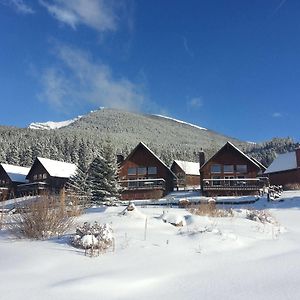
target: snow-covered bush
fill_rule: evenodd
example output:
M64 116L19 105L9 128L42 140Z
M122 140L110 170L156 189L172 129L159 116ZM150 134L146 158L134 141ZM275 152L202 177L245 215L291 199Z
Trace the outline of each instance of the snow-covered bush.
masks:
M272 224L276 224L277 222L271 214L265 210L247 210L246 214L246 218L253 221L259 222L265 224L267 223Z
M75 235L71 239L71 243L73 246L87 250L90 250L90 255L93 256L97 253L92 250L98 250L97 254L99 254L114 246L114 240L112 227L108 223L103 224L99 224L96 220L92 225L88 222L86 222L81 226L77 227Z

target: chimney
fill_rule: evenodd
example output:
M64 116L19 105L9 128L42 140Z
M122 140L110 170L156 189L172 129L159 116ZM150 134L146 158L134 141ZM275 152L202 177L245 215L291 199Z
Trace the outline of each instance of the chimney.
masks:
M300 167L300 147L298 147L295 151L296 155L297 167Z
M121 154L117 154L117 163L120 164L124 161L124 156Z
M205 162L205 154L202 148L201 147L201 151L200 149L198 156L199 154L199 165L201 169L202 166Z

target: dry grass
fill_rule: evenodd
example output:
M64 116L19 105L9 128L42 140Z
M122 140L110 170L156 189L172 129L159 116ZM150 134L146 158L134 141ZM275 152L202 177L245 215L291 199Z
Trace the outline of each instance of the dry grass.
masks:
M287 184L284 186L284 190L300 190L300 183L290 183L292 184Z
M233 215L233 213L231 209L218 209L215 202L203 202L198 205L196 205L190 208L189 211L190 212L193 214L201 216L218 217L232 217Z
M74 218L68 213L64 198L48 195L44 195L39 197L36 201L32 201L26 204L25 206L18 208L18 213L12 217L12 224L9 228L14 235L18 237L23 237L33 239L46 239L55 236L60 236L66 232L73 224Z

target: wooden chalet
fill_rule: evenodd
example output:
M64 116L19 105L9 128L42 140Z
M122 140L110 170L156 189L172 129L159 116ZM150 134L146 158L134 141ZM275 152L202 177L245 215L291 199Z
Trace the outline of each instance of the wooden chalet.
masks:
M256 160L247 155L230 142L227 142L221 149L208 160L200 166L201 189L204 196L221 196L248 195L257 194L259 190L268 184L267 178L261 177L266 168Z
M18 185L18 189L17 189L19 196L34 195L44 193L59 193L65 185L71 176L75 174L77 169L75 164L44 158L38 157L35 160L26 177L29 183Z
M17 166L15 165L1 163L0 166L0 200L3 200L15 197L17 194L17 187L19 184L23 184L27 182L27 181L26 177L30 169L31 168Z
M300 147L294 151L278 155L264 173L269 178L271 185L281 185L288 189L288 185L300 185Z
M175 174L177 178L177 183L176 181L177 188L199 188L200 184L200 170L199 172L200 167L199 162L194 162L178 160L174 160L171 166L171 171Z
M119 182L123 188L122 197L123 200L145 199L157 199L164 196L173 190L175 175L162 160L157 157L144 143L140 142L133 150L126 159L120 162Z

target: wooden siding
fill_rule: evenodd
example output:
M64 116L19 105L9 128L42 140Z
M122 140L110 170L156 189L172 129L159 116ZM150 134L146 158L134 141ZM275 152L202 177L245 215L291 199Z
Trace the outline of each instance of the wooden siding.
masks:
M126 200L143 199L156 199L161 197L165 195L169 192L173 190L174 184L174 179L172 174L170 170L154 155L145 147L140 143L126 159L122 163L120 168L119 177L120 181L127 181L141 179L162 179L165 181L165 185L161 187L145 189L145 188L137 189L128 189L123 185L125 189L122 194L122 199ZM128 168L138 168L140 167L156 167L156 174L149 174L147 168L147 173L143 175L128 175Z
M172 167L171 165L171 170L177 177L176 183L178 187L197 186L201 185L200 184L200 175L186 175L186 173L180 168L176 162L173 162Z
M224 188L220 189L220 185L214 187L210 184L206 187L204 183L206 179L212 179L218 176L222 179L227 178L235 178L242 177L246 179L256 178L262 172L259 166L258 166L231 145L228 143L220 150L209 160L203 166L200 171L201 183L201 187L203 194L210 196L242 195L247 194L251 194L259 190L259 183L256 189L250 190L237 185L236 187L232 186L230 188L225 183ZM247 172L237 172L237 165L247 165ZM224 165L229 165L233 166L233 172L224 172ZM212 172L212 165L217 165L221 166L220 172Z
M285 186L289 184L300 184L300 170L299 168L297 169L289 170L278 172L268 174L268 176L270 180L270 184L275 185L280 185Z

